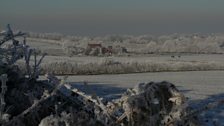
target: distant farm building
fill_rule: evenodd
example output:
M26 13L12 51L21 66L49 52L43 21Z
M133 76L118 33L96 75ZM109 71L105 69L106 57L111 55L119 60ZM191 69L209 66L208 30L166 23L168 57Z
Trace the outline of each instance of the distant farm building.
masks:
M91 55L96 56L102 54L102 45L100 44L88 44L85 52L85 55Z
M88 44L85 52L85 55L90 55L94 56L103 55L111 55L116 54L127 53L127 49L124 47L117 46L115 47L111 46L105 47L101 45L103 44Z

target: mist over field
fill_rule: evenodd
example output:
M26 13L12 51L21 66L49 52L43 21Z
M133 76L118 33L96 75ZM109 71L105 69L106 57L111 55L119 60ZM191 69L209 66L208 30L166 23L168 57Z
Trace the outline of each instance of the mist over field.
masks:
M18 1L14 0L10 1L6 0L2 0L0 6L0 28L3 29L6 24L10 23L17 29L42 33L43 32L54 32L73 35L90 36L102 36L110 34L128 34L132 35L153 34L157 34L161 35L165 34L182 33L220 33L224 32L224 21L223 6L224 2L219 0L209 1L211 0L190 0L186 1L172 0L167 1L159 0L141 0L137 1L133 0L125 0L121 1L119 0L107 1L103 0L87 1L71 1L49 0L32 1L26 0L22 0Z

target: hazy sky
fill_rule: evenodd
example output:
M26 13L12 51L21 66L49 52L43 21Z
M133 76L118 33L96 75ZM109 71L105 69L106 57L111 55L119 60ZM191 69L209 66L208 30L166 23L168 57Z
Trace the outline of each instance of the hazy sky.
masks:
M38 32L55 32L78 35L95 35L118 34L156 34L179 33L204 32L208 33L217 32L224 32L224 0L0 0L0 28L2 29L8 23L12 24L15 27L22 30Z

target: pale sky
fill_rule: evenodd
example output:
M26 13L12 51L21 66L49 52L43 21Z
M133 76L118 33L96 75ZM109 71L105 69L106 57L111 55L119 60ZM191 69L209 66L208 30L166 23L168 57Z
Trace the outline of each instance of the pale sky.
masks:
M158 34L181 33L193 33L198 32L205 33L224 32L224 0L0 0L0 29L4 28L5 25L9 23L16 28L27 31L40 32L54 32L77 35L99 35L116 34L131 34L135 35L144 34Z

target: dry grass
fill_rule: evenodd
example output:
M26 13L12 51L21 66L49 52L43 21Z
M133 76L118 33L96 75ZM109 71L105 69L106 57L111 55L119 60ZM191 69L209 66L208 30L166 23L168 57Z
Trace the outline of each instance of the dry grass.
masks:
M217 62L189 62L179 61L159 62L155 62L151 61L145 62L141 62L133 61L123 62L103 60L103 61L92 63L88 63L84 64L73 62L74 63L68 62L58 62L46 63L42 65L41 70L42 68L42 73L53 73L59 75L84 75L105 74L122 74L133 73L154 72L161 72L182 71L197 71L218 70L224 70L224 64Z

